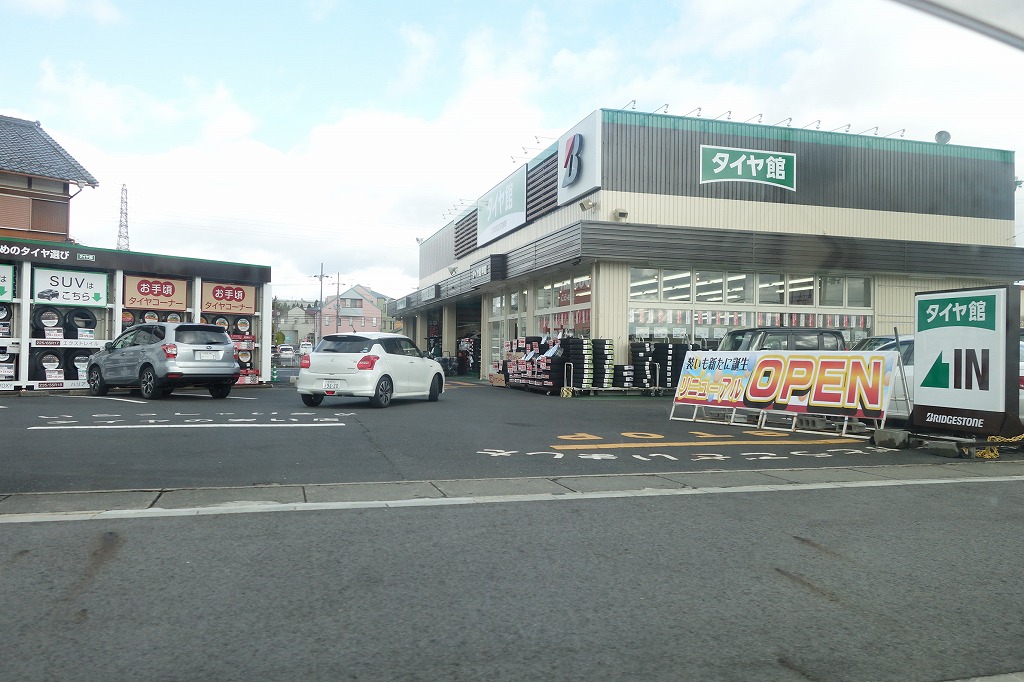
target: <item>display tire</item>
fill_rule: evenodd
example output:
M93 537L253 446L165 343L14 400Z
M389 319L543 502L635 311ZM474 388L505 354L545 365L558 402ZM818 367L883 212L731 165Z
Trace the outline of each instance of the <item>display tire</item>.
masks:
M18 368L19 370L18 354L12 353L0 352L0 363L8 364L12 364L14 372L12 377L0 379L4 381L17 380L18 378Z
M59 309L53 306L47 305L36 305L33 309L31 317L31 325L34 330L41 332L49 328L56 328L62 326L64 318ZM51 325L45 324L43 320L44 315L50 319L55 319L55 323Z
M110 389L103 379L101 371L98 365L93 365L88 368L87 378L91 395L96 396L103 396L107 394Z
M211 318L210 323L221 327L226 332L230 334L233 328L233 320L231 317L224 315L216 315Z
M147 400L156 400L162 397L162 387L160 387L155 371L152 367L147 365L140 370L139 379L139 388L141 396Z
M4 303L0 303L0 321L5 321L10 320L13 316L13 310L10 304Z
M235 333L242 335L248 335L252 333L252 328L251 319L247 316L242 315L234 319L231 326Z
M61 369L65 367L63 354L59 350L49 349L37 350L33 351L31 362L31 373L33 378L38 381L46 381L46 369Z
M95 329L97 324L97 319L95 314L91 309L78 307L70 309L64 316L64 324L65 334L67 338L78 338L78 329Z
M185 317L180 312L172 311L162 315L160 319L165 322L172 323L181 323L185 321Z
M301 398L304 405L308 407L315 407L320 405L323 401L325 395L307 394L301 394Z
M65 378L72 381L79 380L86 376L86 372L88 367L88 361L91 355L95 353L95 349L79 348L72 348L65 351L64 356ZM68 376L68 370L72 371L80 367L76 376Z
M147 323L147 324L159 322L162 318L158 311L151 310L147 310L138 315L138 324Z

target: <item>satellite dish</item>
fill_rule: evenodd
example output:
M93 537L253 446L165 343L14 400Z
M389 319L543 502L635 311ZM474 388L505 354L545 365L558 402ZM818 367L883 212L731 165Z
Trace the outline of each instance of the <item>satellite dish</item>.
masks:
M940 130L935 134L934 138L937 143L942 144L948 144L951 138L950 133L944 130Z

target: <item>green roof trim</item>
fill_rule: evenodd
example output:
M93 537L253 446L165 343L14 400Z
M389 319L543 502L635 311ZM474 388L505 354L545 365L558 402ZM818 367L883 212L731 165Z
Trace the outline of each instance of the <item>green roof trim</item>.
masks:
M815 144L862 148L900 153L919 154L990 161L1014 164L1014 151L955 145L843 133L764 125L621 110L601 109L603 123L662 128L712 134L717 134Z

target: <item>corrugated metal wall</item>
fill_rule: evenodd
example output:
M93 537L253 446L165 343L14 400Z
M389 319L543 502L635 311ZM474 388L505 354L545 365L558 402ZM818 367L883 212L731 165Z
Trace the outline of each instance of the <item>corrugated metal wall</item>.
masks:
M874 282L873 294L875 317L875 334L891 334L895 325L901 333L914 334L914 295L919 292L987 286L991 286L993 282L980 279L962 278L911 278L895 276L877 276Z
M615 111L603 111L603 189L615 191L847 208L1013 220L1013 152L759 125ZM719 182L700 185L700 148L701 144L737 148L796 153L796 191L747 182Z
M425 273L432 273L446 267L452 263L453 259L455 235L454 223L449 223L436 233L422 242L419 247L419 271L421 279Z

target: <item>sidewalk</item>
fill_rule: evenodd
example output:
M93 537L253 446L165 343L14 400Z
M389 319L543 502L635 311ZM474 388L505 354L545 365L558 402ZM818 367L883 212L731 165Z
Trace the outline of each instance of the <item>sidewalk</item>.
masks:
M0 494L0 523L82 520L97 518L195 515L202 514L439 505L665 495L782 491L786 490L1009 481L1024 481L1024 461L959 461L952 463L818 468L520 478L472 479L305 485L277 485L244 487Z

